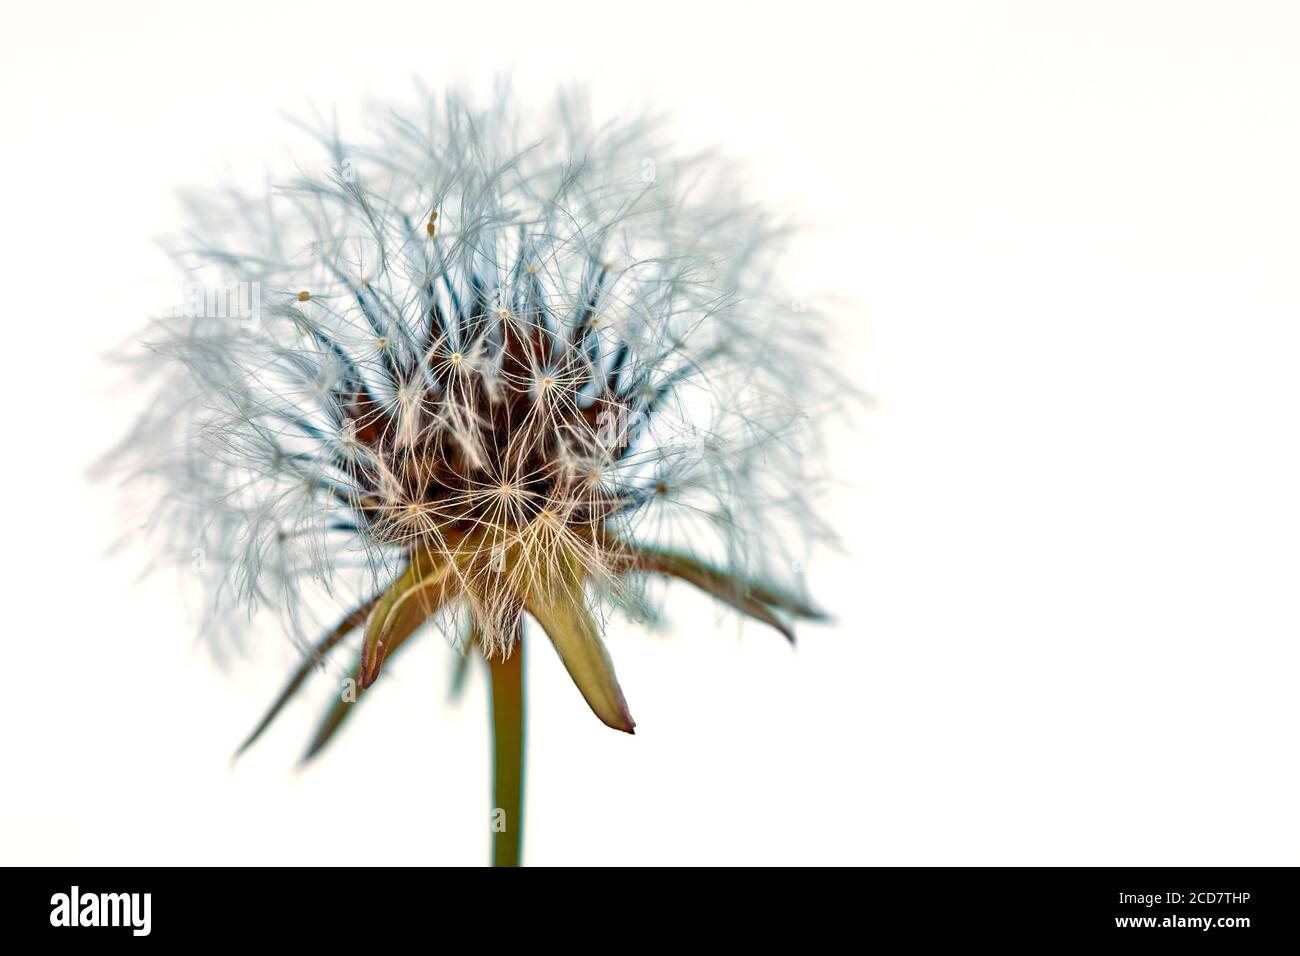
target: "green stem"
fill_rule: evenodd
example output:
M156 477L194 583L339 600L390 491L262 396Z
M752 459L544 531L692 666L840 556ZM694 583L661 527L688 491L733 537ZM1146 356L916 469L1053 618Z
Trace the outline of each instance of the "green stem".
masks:
M489 658L494 760L492 831L493 847L493 866L520 866L523 830L524 736L523 644L521 634L509 656L504 660Z

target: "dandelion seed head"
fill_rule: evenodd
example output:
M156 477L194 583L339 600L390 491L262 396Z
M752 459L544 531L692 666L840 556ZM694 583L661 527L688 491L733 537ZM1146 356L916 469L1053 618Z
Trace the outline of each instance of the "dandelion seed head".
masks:
M130 453L142 472L167 484L159 521L184 561L197 545L209 556L208 594L227 629L235 606L279 615L301 642L340 601L375 593L418 553L439 554L453 565L471 614L491 645L506 651L525 597L547 588L553 566L575 563L612 604L644 604L624 551L631 540L681 548L734 572L775 579L788 575L790 551L824 531L810 515L817 485L816 430L795 409L826 409L838 389L812 310L793 311L775 275L785 230L737 191L734 169L711 155L677 160L653 121L595 124L577 99L566 97L550 112L519 112L509 93L483 107L454 94L399 113L372 137L352 142L326 131L321 163L259 197L228 189L193 210L203 241L177 245L178 258L207 281L256 284L264 291L259 323L243 330L223 316L159 320L150 329L151 350L168 368L167 407L147 414ZM648 156L656 157L653 189L639 175Z

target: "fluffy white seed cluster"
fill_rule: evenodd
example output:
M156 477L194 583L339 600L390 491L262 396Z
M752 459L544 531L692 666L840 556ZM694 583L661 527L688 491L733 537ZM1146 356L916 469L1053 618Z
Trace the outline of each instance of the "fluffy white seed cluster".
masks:
M481 108L457 96L423 97L418 111L393 113L375 137L358 143L317 128L325 152L317 167L258 196L227 190L194 202L192 228L174 250L199 290L226 290L225 309L189 308L151 325L147 368L163 377L159 397L126 445L134 468L162 481L155 523L173 555L200 572L207 597L207 631L222 644L241 641L261 612L283 617L295 639L307 647L325 623L381 592L421 552L452 559L466 598L438 620L457 639L468 611L487 646L507 651L524 596L555 562L578 561L592 606L618 605L652 619L654 604L627 558L627 542L687 553L729 573L791 585L807 539L822 534L805 504L815 485L815 418L833 394L813 313L798 306L773 278L783 230L737 193L735 169L710 156L675 157L650 120L594 125L579 98L561 97L552 109L520 115L508 92Z

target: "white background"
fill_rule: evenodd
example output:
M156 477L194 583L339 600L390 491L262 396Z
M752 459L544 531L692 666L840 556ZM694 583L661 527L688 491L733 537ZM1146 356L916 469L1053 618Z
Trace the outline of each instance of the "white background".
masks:
M360 117L366 97L408 96L415 74L437 88L510 69L530 96L569 80L592 83L605 113L651 104L670 112L685 146L716 144L748 161L754 194L813 223L789 274L809 298L838 296L835 358L877 401L834 441L843 492L826 506L848 547L809 569L816 595L838 615L835 626L804 628L797 651L760 627L738 629L698 597L678 592L669 636L616 627L609 641L639 726L633 739L597 723L544 643L529 656L531 706L527 860L534 863L1297 864L1300 517L1300 314L1299 20L1293 6L1250 3L390 4L139 4L8 11L0 55L4 414L4 693L0 695L0 862L56 864L231 863L481 863L488 857L486 694L481 674L457 708L445 704L450 651L428 638L401 661L319 767L292 769L329 685L291 711L235 769L228 755L280 685L291 652L271 637L254 658L217 670L166 576L135 584L139 555L105 558L107 544L130 527L112 488L87 482L89 463L124 429L137 402L102 356L177 298L179 282L153 241L179 225L175 188L317 157L287 152L281 111L304 113L308 99Z

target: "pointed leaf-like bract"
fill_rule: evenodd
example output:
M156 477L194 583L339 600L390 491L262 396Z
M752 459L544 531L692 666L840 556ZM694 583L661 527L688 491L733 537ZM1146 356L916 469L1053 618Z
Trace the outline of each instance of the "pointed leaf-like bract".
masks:
M361 689L367 688L377 679L384 660L395 646L446 605L459 591L461 583L453 562L445 556L422 552L414 558L409 566L382 595L368 617L362 650L359 683Z
M325 658L343 638L363 623L382 595L378 594L363 603L339 621L337 625L321 639L295 671L261 721L240 746L234 756L235 760L252 745L270 725L286 704L300 688L317 664Z
M795 634L788 624L774 613L773 607L807 619L824 619L825 615L802 600L757 583L730 575L689 556L626 544L628 569L664 574L684 580L748 615L776 629L793 643Z
M558 563L544 585L525 597L525 607L547 633L569 674L595 714L607 725L630 734L635 725L616 677L611 659L584 599L580 568L575 561Z
M352 668L349 677L355 690L355 695L350 697L340 692L323 715L309 745L299 763L305 764L318 754L335 736L340 728L352 714L366 695L360 684L360 677L362 665L360 655ZM399 637L395 637L389 647L386 659L391 661L405 644L407 639L417 628L412 628Z
M351 674L356 690L353 700L341 693L325 713L301 761L307 763L330 742L361 700L364 692L375 680L383 663L394 656L412 634L428 619L461 594L461 581L452 562L424 551L419 555L382 595L378 596L366 623L366 639Z
M342 693L338 694L324 714L305 752L300 761L300 765L305 764L318 754L330 741L361 700L362 695L359 687L360 661L359 658L350 671L350 679L356 689L355 696L350 698Z

